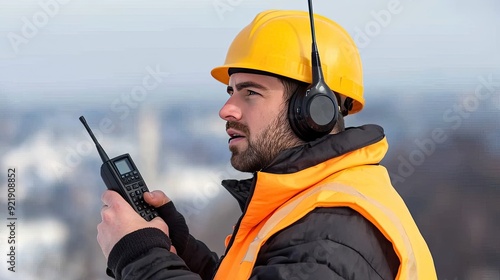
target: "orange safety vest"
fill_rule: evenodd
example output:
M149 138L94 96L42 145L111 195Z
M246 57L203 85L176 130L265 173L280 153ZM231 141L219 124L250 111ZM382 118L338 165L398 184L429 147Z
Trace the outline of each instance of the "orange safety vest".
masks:
M391 242L400 261L400 266L396 279L415 279L432 280L437 278L431 254L411 215L402 199L392 186L386 169L378 164L387 150L387 143L385 138L379 142L297 172L288 174L275 174L258 172L254 193L245 213L231 247L224 258L214 279L220 280L235 279L249 279L260 249L267 240L281 230L291 225L318 207L349 207L358 212L375 225L386 238Z

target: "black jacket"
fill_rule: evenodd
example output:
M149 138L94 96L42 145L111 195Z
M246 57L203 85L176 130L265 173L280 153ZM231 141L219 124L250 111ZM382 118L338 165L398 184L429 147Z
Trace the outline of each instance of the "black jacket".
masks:
M267 241L260 250L250 279L270 280L281 279L395 279L399 266L399 260L392 247L391 243L380 233L378 229L358 213L349 208L338 207L334 208L317 208L292 225L276 234ZM148 228L134 232L121 239L111 252L108 262L108 274L118 279L212 279L221 260L202 243L189 234L184 219L175 209L172 202L159 209L160 215L169 225L171 241L177 250L178 256L170 252L170 239L157 229ZM330 149L328 155L321 149L321 156L304 152L300 158L290 161L278 161L267 169L277 173L304 168L320 163L323 159L338 156L379 140L383 135L382 129L375 126L367 126L359 129L351 129L336 135L330 135L319 140L327 143L334 140L337 148ZM239 202L244 216L245 206L252 195L253 180L234 181L230 180L222 183ZM287 158L285 151L279 158ZM322 143L316 143L320 148ZM235 231L239 230L236 224Z

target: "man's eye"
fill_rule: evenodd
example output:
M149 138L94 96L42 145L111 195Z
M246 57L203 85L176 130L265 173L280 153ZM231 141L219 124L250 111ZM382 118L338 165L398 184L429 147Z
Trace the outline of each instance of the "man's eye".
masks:
M248 90L248 95L258 95L260 94L256 92L251 90Z

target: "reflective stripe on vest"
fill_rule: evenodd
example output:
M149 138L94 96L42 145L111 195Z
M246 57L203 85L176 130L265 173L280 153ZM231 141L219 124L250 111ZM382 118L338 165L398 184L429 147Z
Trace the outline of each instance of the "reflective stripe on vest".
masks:
M388 208L374 199L366 196L359 192L354 188L349 186L337 183L326 183L326 184L316 187L292 200L276 211L265 223L255 238L249 245L241 264L248 262L244 267L251 269L243 273L249 278L258 253L263 243L278 231L292 224L317 207L339 207L346 206L353 209L362 215L376 226L388 240L392 242L401 263L396 279L419 279L418 274L415 256L408 235L396 215ZM303 207L297 207L306 200L315 198L319 202L311 205L309 211L304 211ZM328 199L319 197L325 194L328 196ZM332 194L337 199L331 199Z

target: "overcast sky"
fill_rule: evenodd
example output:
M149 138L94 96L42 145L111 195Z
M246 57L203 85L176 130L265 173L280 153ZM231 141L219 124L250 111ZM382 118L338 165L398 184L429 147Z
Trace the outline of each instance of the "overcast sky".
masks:
M226 50L237 32L250 22L257 13L266 9L296 9L307 10L307 1L303 0L167 0L134 1L130 0L0 0L0 93L2 101L23 102L36 96L49 99L82 97L82 93L97 95L106 92L117 92L129 89L148 73L147 66L168 74L168 81L162 85L167 94L188 88L198 91L219 85L210 76L209 71L224 61ZM364 65L366 81L376 84L388 84L402 82L419 83L424 75L439 79L449 77L452 84L454 77L475 79L477 75L496 74L500 79L500 1L494 0L422 0L418 1L404 0L314 1L314 11L336 20L353 36L360 49ZM407 77L417 77L410 82Z

